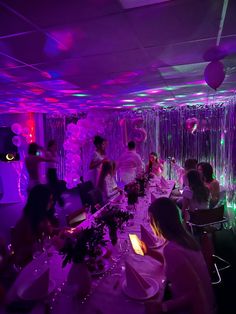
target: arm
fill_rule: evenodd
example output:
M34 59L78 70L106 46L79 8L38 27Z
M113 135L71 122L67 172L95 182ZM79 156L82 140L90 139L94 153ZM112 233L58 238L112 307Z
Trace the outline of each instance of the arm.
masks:
M100 164L103 164L101 163L105 160L105 156L104 158L100 158L95 154L92 159L90 163L89 168L90 170L93 169L97 168Z
M164 254L166 263L166 274L167 280L172 284L173 294L177 294L177 296L171 300L165 301L162 304L163 308L168 312L174 311L187 310L192 312L192 308L197 306L198 302L197 298L201 295L202 291L201 283L197 274L195 270L189 260L185 257L183 252L178 250L177 248L172 248L167 246L164 250ZM201 307L201 304L198 305Z
M217 202L219 200L220 190L220 186L218 181L216 179L215 181L211 183L211 196L213 201Z

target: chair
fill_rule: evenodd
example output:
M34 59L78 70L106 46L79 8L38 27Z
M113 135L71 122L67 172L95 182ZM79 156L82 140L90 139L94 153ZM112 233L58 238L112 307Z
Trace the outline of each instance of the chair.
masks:
M214 237L215 231L219 230L219 225L222 230L224 224L229 220L224 216L224 205L219 206L219 207L211 209L203 210L189 211L190 218L188 224L190 228L192 234L200 236L200 241L202 249L203 254L207 263L209 271L211 275L216 276L216 279L212 279L212 284L218 284L222 281L221 278L220 272L230 267L231 266L227 261L220 257L214 254Z
M90 199L89 192L93 190L94 188L93 183L91 181L88 181L78 184L77 188L81 199L82 204L84 205L89 204Z

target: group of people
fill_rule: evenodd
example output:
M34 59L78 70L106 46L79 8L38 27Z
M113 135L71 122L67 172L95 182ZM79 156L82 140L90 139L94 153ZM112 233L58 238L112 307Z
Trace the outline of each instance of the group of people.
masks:
M120 189L118 187L116 178L118 177L119 182L123 185L125 185L133 181L140 175L146 171L150 176L156 176L160 175L163 171L163 161L158 159L157 153L153 152L150 154L148 163L145 168L143 161L140 156L136 151L136 145L134 141L130 141L127 146L127 150L122 154L116 162L112 161L107 158L106 153L107 141L100 136L95 136L94 141L95 148L96 148L90 163L90 179L93 183L95 187L99 189L102 193L104 201L106 201L111 197L115 195Z
M194 159L187 159L183 168L179 167L173 160L173 168L178 174L183 190L182 194L174 193L173 200L166 198L159 198L151 204L148 210L152 229L156 235L162 235L167 241L162 256L156 248L148 248L142 242L144 253L154 258L165 264L165 275L171 291L171 298L165 298L162 302L148 301L146 305L146 314L173 313L213 314L215 303L209 273L199 244L188 232L181 220L179 214L179 210L176 203L182 208L183 216L187 220L187 210L206 209L217 204L219 197L219 182L213 178L213 170L211 165L203 162L199 163ZM45 238L52 237L61 231L54 223L50 212L54 202L54 196L53 191L50 187L57 181L56 168L56 150L55 143L51 142L49 148L44 157L38 155L39 147L33 143L29 145L29 155L25 160L30 180L28 199L20 219L12 230L12 238L11 242L15 265L23 267L31 261L35 253L44 242ZM134 142L130 140L126 152L115 162L109 160L106 155L106 140L99 136L95 136L94 143L96 149L90 163L91 177L95 186L102 192L104 198L107 199L119 191L115 178L118 171L121 180L126 184L132 181L140 174L146 171L151 177L162 175L164 164L155 153L150 153L148 165L144 165L140 156L136 151ZM38 166L41 161L48 162L47 176L49 181L47 185L39 184L39 170Z
M198 163L196 159L189 159L185 161L184 169L180 167L173 161L174 165L173 166L175 170L179 175L179 181L182 185L182 193L174 191L173 194L172 199L176 201L179 206L182 210L185 220L188 220L188 210L193 211L197 209L205 209L214 208L218 203L220 199L220 185L218 181L214 178L213 171L213 167L209 164L211 163L203 162Z

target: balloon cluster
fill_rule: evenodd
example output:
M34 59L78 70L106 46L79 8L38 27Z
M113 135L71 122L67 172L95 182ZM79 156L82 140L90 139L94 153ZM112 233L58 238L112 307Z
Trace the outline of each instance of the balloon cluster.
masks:
M80 170L82 166L81 153L82 149L86 143L91 142L96 134L104 134L104 121L101 119L95 119L87 117L86 119L81 119L76 123L68 123L66 130L66 137L65 141L63 145L65 152L65 164L66 172L65 179L67 183L67 187L71 188L75 186L79 183L79 179L81 175Z
M17 147L23 146L22 145L25 140L27 144L33 141L33 135L31 131L28 127L22 127L21 124L17 123L15 123L11 125L11 129L14 134L16 134L12 139L12 143Z

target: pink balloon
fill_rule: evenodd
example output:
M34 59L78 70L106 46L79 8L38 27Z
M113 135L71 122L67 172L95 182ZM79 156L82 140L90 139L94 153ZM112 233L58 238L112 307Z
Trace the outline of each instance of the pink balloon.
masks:
M11 129L15 134L20 135L22 131L22 126L20 124L16 123L15 123L11 125Z
M21 140L22 139L18 136L14 136L12 139L12 143L17 147L20 147L22 143Z
M145 129L143 128L136 128L136 136L134 138L135 141L139 143L142 143L146 141L147 139L147 134Z
M224 80L225 77L224 66L220 61L213 61L209 63L205 69L204 74L205 80L206 82L212 89L217 90L217 88L221 85Z
M194 118L188 118L186 121L186 127L189 132L193 134L194 134L194 132L198 129L199 125L199 121L198 119L193 117Z

